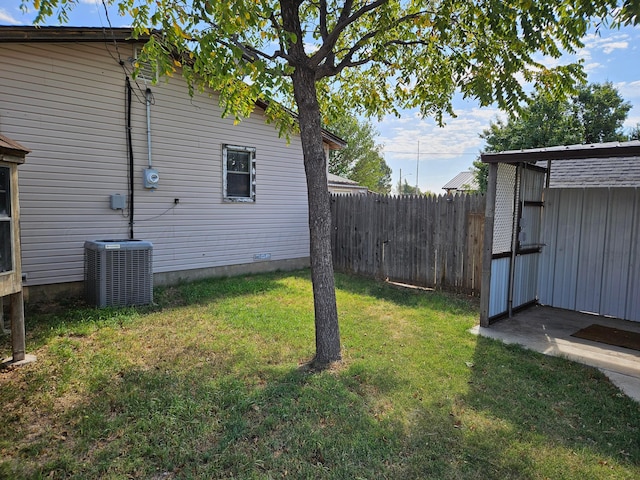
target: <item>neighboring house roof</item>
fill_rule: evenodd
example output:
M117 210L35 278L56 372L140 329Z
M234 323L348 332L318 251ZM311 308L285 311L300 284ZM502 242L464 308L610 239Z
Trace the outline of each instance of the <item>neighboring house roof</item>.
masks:
M443 186L442 189L447 190L448 193L453 190L461 192L478 190L478 185L475 177L475 173L471 171L465 171L461 172Z
M133 38L133 28L77 27L67 27L45 26L41 27L27 26L0 26L0 43L14 43L63 42L113 42L142 43L150 39L150 34ZM338 150L346 147L346 141L327 130L322 129L322 138L330 150ZM255 104L265 110L269 103L259 99ZM151 35L160 31L152 30ZM298 117L294 112L290 112L294 117Z
M359 184L355 181L347 178L336 175L331 173L327 173L327 176L328 182L338 184L343 184L350 185L354 186Z
M368 188L360 185L355 181L334 174L328 173L327 176L327 182L330 193L339 193L346 194L350 193L357 194L364 194L368 193Z

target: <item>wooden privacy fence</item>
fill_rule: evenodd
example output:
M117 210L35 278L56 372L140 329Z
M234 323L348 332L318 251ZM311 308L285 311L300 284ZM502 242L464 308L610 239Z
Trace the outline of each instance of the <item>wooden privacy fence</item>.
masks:
M400 197L375 195L331 195L333 263L336 270L385 279L409 284L479 295L480 289L485 197L479 193L450 196L404 196Z

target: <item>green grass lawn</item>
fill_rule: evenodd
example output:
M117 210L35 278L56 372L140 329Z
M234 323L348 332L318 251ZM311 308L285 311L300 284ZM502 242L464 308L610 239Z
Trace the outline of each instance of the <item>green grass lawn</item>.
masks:
M205 281L156 291L157 306L137 309L94 309L71 306L56 313L29 312L27 348L39 361L23 368L0 372L0 479L68 478L87 479L289 478L294 479L569 479L640 479L640 405L626 398L596 370L468 334L478 318L476 302L459 296L401 289L376 282L340 275L336 278L344 362L319 374L300 367L314 355L313 309L309 273L304 271ZM10 356L9 338L0 336L0 355Z

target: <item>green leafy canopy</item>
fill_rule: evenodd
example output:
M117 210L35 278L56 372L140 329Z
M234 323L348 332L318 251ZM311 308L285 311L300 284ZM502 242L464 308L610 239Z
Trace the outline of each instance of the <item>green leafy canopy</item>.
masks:
M581 46L581 39L591 25L613 26L638 22L640 0L541 0L487 0L480 2L461 0L279 0L191 0L102 0L106 4L116 4L121 14L131 15L136 35L148 34L157 29L144 51L167 75L179 70L195 85L211 87L220 93L225 112L240 118L250 113L256 99L276 99L282 106L295 109L291 77L296 68L315 71L318 99L324 112L354 108L366 116L379 116L417 107L424 116L432 116L442 123L444 113L453 114L451 99L456 89L486 105L494 103L506 110L515 110L526 97L522 79L558 95L571 89L576 81L584 80L582 68L575 64L549 68L534 57L537 53L556 58ZM23 7L31 3L38 11L37 24L54 15L62 24L68 20L68 12L79 0L24 0ZM290 129L284 110L274 103L269 114ZM285 15L294 10L298 15Z
M346 147L340 150L331 151L329 161L329 172L355 181L375 193L388 194L391 189L391 169L387 164L381 151L383 146L376 144L375 139L378 133L370 122L365 121L347 113L341 115L329 122L329 129L347 142Z
M630 103L626 102L611 83L598 84L594 83L579 87L576 94L572 98L560 101L552 98L544 91L535 92L529 105L517 115L512 116L506 121L499 119L494 122L479 136L486 141L485 152L495 152L554 146L632 140L634 134L633 129L628 137L623 131L623 124L631 107ZM487 166L478 159L474 163L477 178L481 191L485 191L488 171Z

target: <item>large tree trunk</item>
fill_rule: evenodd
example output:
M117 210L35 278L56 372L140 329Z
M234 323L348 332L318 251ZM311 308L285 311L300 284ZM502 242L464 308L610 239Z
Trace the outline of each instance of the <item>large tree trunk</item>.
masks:
M330 236L331 224L330 199L327 186L326 161L321 133L321 118L315 83L315 75L313 71L298 67L293 75L294 94L298 110L308 194L311 270L314 300L316 343L316 355L312 363L314 367L321 368L341 359L339 326L338 322Z

